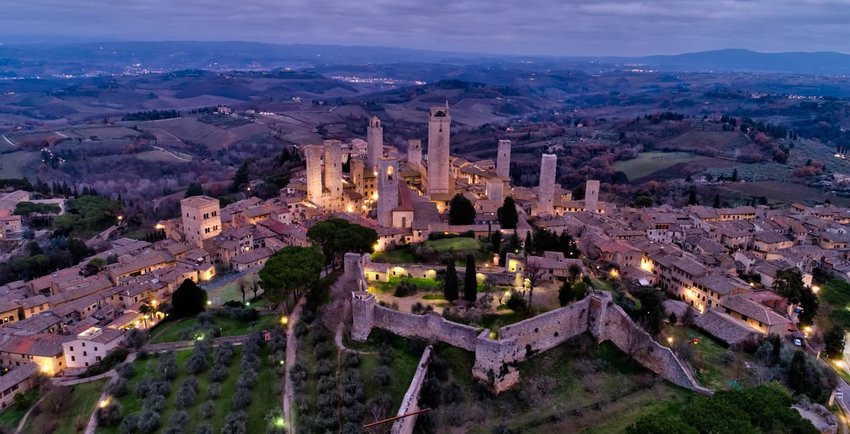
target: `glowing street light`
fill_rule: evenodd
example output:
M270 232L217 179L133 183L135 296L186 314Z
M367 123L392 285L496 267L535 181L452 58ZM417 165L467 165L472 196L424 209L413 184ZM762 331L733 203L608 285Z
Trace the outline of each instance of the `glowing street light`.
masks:
M282 316L280 320L281 324L284 326L286 326L287 325L289 320L287 316Z
M674 339L671 335L670 337L667 337L667 341L669 345L672 345L674 341Z

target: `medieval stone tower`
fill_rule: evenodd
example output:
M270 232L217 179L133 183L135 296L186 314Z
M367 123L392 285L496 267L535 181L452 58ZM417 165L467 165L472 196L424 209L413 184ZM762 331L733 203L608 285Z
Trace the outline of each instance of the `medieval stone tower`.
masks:
M432 196L440 194L449 194L450 154L450 132L451 118L449 113L448 102L445 107L432 107L430 111L429 123L428 146L428 166L427 170L428 186L428 194Z
M492 178L487 178L485 188L486 195L488 200L498 203L503 202L504 197L504 181L499 177Z
M496 168L496 174L503 179L509 179L510 175L511 144L511 140L498 140L498 146Z
M324 186L330 201L338 201L342 196L342 155L341 142L337 140L324 140Z
M541 161L541 170L539 179L538 194L538 215L554 214L554 190L556 178L557 156L552 154L543 154Z
M322 159L323 147L316 145L309 145L304 147L304 151L306 163L307 191L307 200L317 204L321 203L322 193Z
M383 157L378 160L378 173L377 178L378 192L377 215L379 224L383 227L393 227L392 211L399 206L399 188L398 159L391 157Z
M354 184L356 192L360 194L364 194L364 173L365 161L361 158L352 158L350 162L350 171L351 179Z
M421 167L422 159L422 147L421 140L417 139L408 139L407 161L410 166L417 169Z
M383 130L380 119L374 115L370 120L367 130L367 150L366 169L370 171L375 171L377 168L377 162L383 152Z
M598 213L598 199L599 195L600 183L598 180L589 180L586 182L585 193L585 202L584 200L585 207L585 211L593 213Z

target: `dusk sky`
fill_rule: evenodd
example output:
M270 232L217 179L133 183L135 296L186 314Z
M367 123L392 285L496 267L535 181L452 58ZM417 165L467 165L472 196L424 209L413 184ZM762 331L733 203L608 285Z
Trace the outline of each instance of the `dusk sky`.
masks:
M586 55L631 55L666 54L726 48L745 48L763 51L850 51L850 0L605 0L597 2L586 0L454 0L441 2L432 0L23 0L3 0L0 9L0 38L96 40L233 40L266 42L388 46L456 51L516 54Z

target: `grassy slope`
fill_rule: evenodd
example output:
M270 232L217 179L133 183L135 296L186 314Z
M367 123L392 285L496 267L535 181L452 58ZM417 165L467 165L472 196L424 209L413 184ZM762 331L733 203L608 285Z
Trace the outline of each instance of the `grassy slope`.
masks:
M479 241L473 238L459 237L453 238L435 240L430 240L425 242L430 248L439 253L446 252L471 251L476 251L480 249L481 245Z
M821 307L820 315L818 322L824 330L832 323L840 325L846 329L850 330L850 283L835 279L821 286L821 290L819 295L819 299L822 305L828 305ZM827 316L822 314L828 312Z
M271 324L276 321L278 317L274 315L262 315L255 323L253 327L247 322L229 318L215 317L214 324L222 329L222 336L233 336L246 334L266 328ZM184 340L181 336L181 332L192 328L197 322L197 318L189 318L170 322L163 323L152 331L154 338L151 342L156 343L170 342Z
M265 425L264 416L281 401L274 395L274 382L279 381L270 365L265 351L261 356L261 368L258 374L257 386L252 392L252 402L247 412L249 432L262 432ZM235 347L235 351L227 379L221 385L221 393L219 398L215 400L216 409L209 421L213 426L214 432L218 432L224 423L226 416L231 410L231 402L240 373L241 347ZM156 359L152 357L145 360L135 361L136 374L129 383L130 392L117 400L122 404L125 414L141 411L142 403L133 392L135 385L145 376L148 369L156 369ZM189 376L184 367L185 361L191 354L191 350L177 352L177 360L180 368L178 376L171 384L171 392L167 399L167 407L161 414L161 429L157 432L163 432L168 424L168 419L176 408L174 400L179 387ZM196 402L186 410L189 416L189 422L184 432L193 433L200 422L204 420L199 411L200 405L207 400L207 391L209 387L209 380L206 372L196 376L199 384L199 393ZM97 434L117 434L121 431L116 427L98 428ZM152 361L149 367L148 360Z
M655 172L671 167L676 164L686 162L690 162L698 159L703 158L694 154L685 152L644 152L639 154L638 158L615 162L614 165L615 170L623 171L630 180L641 178L650 175Z
M596 344L592 342L586 351L590 356L585 358L569 344L560 346L520 364L521 383L511 390L496 397L480 398L474 394L471 373L474 357L472 353L444 345L438 346L438 354L449 364L453 381L462 387L466 394L465 405L474 407L461 415L461 426L438 426L438 431L489 433L497 425L504 424L517 432L530 433L573 432L618 433L645 414L663 411L673 411L685 401L689 392L664 382L643 383L647 371L631 361L610 343ZM555 387L530 406L525 400L529 386L543 377L554 379ZM577 367L581 363L587 363L586 359L597 360L599 370L591 374L585 374Z
M72 386L72 402L70 407L60 419L54 434L73 434L77 432L76 427L77 424L85 425L95 408L102 391L106 384L106 380L103 380ZM24 433L34 433L32 425L33 418L31 416L28 420L23 430Z

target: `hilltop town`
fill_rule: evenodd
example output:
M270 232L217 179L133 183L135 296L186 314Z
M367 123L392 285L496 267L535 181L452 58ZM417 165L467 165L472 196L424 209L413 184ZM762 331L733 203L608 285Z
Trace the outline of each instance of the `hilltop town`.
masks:
M406 144L385 144L381 118L369 118L365 138L298 146L299 164L277 196L264 200L252 196L226 205L201 191L180 201L180 217L157 222L154 237L144 241L109 236L124 224L119 215L113 227L91 239L109 246L71 266L34 279L12 282L1 286L0 366L8 372L0 378L0 407L11 408L50 377L57 386L77 384L75 378L106 378L93 399L122 414L109 418L105 410L83 415L81 425L107 433L109 424L145 433L180 424L180 410L125 398L127 384L143 381L121 372L154 352L160 368L170 366L174 353L216 358L238 346L244 362L275 388L255 390L256 377L242 388L249 402L283 401L252 413L247 403L221 424L261 429L254 425L269 413L271 429L293 426L298 433L331 427L321 414L332 404L308 401L307 394L321 392L326 346L346 357L338 369L351 370L360 397L337 404L349 410L366 393L368 409L351 410L342 426L384 422L395 432L411 432L420 425L467 427L470 421L439 407L424 391L441 357L463 349L467 363L450 371L454 377L469 375L500 399L529 384L541 387L539 374L522 367L589 335L636 371L660 380L634 389L682 400L681 390L706 397L717 391L780 381L808 402L794 404L822 432L836 432L838 421L827 407L844 404L836 374L848 377L844 360L845 294L850 276L850 210L832 205L674 207L637 201L626 208L603 196L598 180L586 180L582 198L557 184L558 157L542 154L537 187L511 184L511 140L498 140L495 160L468 161L451 153L452 109L447 102L427 112L427 141L412 137ZM21 239L35 213L14 212L23 204L63 207L62 200L31 200L27 191L11 191L0 198L2 238ZM360 376L392 365L392 388L405 393L379 399ZM398 369L388 355L375 370L359 372L360 359L394 351L397 362L411 341L424 345L407 355L413 364ZM271 278L301 267L308 277L283 288ZM302 253L322 249L317 269ZM804 372L814 385L802 385L788 369ZM459 400L471 392L453 383ZM589 424L579 413L568 423ZM155 414L157 423L148 428L143 421ZM254 362L252 350L269 358ZM417 418L419 408L434 410ZM181 408L195 409L194 398ZM586 385L604 401L604 393ZM124 380L124 394L114 390Z

